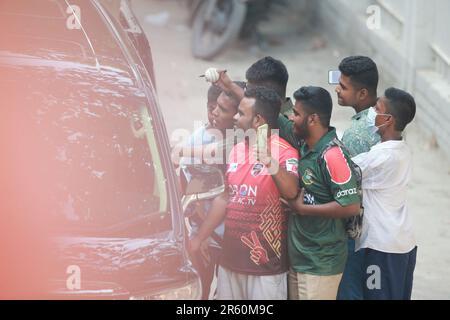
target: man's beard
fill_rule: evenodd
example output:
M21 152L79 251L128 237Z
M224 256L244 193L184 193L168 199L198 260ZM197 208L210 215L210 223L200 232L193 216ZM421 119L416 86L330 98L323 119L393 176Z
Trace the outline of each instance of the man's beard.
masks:
M301 127L296 127L295 134L299 139L304 140L308 138L309 136L309 132L307 126L307 118L305 118L305 119L301 125L299 126Z

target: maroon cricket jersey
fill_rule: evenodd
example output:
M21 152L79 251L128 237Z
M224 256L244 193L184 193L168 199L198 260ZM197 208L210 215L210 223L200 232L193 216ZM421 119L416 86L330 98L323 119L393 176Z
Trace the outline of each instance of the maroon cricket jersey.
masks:
M272 177L265 166L254 160L252 148L247 142L241 142L234 147L230 154L226 176L229 188L229 199L225 221L225 231L222 252L221 265L226 268L235 272L252 275L274 275L288 271L287 254L287 219L280 200L280 194ZM268 140L271 146L271 156L278 161L281 167L298 177L298 151L277 135L272 135Z

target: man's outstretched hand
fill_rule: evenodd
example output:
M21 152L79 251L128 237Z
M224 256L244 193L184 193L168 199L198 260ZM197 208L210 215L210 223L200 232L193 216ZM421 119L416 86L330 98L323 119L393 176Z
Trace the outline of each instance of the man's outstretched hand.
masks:
M209 82L217 86L224 91L232 95L239 101L243 99L245 94L245 90L231 80L227 73L227 70L219 70L215 68L210 68L206 70L205 75L201 75Z
M227 70L220 70L219 72L218 70L219 76L219 78L217 82L215 83L214 84L218 86L223 90L227 91L231 91L233 88L233 82L228 75L226 71Z

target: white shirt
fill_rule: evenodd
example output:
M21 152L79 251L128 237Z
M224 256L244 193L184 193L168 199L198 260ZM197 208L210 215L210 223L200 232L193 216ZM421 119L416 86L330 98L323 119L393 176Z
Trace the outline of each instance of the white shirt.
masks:
M362 248L368 248L387 253L408 253L417 245L413 232L411 218L409 214L406 197L408 185L410 181L412 172L412 158L410 150L404 141L388 141L373 146L369 152L358 155L352 159L362 170L363 203L365 210L361 238L356 240L355 250L357 251Z

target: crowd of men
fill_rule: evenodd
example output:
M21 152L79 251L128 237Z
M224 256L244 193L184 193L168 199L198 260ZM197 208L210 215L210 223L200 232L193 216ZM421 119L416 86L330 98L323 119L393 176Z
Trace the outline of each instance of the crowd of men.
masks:
M216 150L233 144L229 152L225 152L221 168L225 175L227 191L204 206L204 219L196 228L189 247L190 253L194 256L214 232L223 237L221 248L217 253L217 299L292 299L296 300L323 299L410 299L417 251L406 199L407 186L411 178L411 153L402 136L405 127L413 120L416 110L414 98L408 93L396 88L389 88L380 96L377 91L379 75L377 66L370 57L352 56L343 59L339 66L340 78L335 90L339 105L352 107L356 112L340 140L336 133L336 129L330 126L333 104L330 93L324 87L304 86L293 92L294 104L287 96L288 71L282 62L271 57L266 57L255 62L246 72L246 82L233 82L226 71L218 71L208 92L208 123L194 132L188 143L190 148L202 148L213 145ZM226 133L232 130L255 132L264 125L268 126L267 143L262 153L248 134L242 140L228 139ZM188 163L185 157L181 165Z

